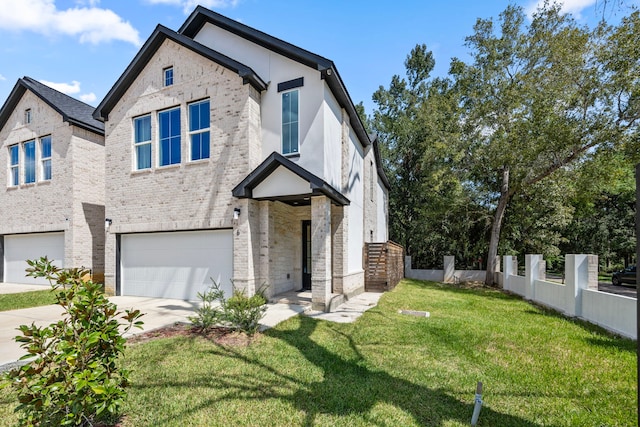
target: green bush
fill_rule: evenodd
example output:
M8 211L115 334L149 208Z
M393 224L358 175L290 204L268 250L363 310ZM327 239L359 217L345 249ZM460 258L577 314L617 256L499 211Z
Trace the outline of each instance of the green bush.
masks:
M248 297L243 290L239 290L234 287L233 294L230 298L226 298L218 283L212 280L213 283L207 291L203 293L198 293L198 296L202 302L201 307L196 310L196 315L189 318L193 325L202 331L209 329L215 326L220 326L244 332L249 335L253 335L258 329L260 320L263 316L266 309L265 305L267 301L263 294L262 287L254 296Z
M56 293L56 303L65 309L62 320L45 327L22 325L18 328L22 334L14 339L28 352L21 360L34 358L25 365L10 371L7 375L18 395L19 404L16 410L21 412L20 425L35 426L84 426L111 422L117 419L126 395L125 388L128 384L128 372L119 367L118 358L124 351L125 343L123 335L133 327L141 327L139 310L118 311L117 306L107 299L100 284L81 280L89 271L84 269L61 269L52 265L45 256L38 260L28 261L27 276L47 278Z

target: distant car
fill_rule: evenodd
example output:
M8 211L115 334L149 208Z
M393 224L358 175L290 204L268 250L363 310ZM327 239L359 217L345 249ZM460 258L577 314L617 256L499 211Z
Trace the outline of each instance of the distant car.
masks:
M626 267L624 270L612 273L612 285L619 285L624 283L636 285L636 265Z

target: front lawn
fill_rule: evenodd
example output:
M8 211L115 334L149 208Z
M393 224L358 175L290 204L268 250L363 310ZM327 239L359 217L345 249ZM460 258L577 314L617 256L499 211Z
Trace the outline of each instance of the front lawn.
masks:
M484 402L478 426L636 426L636 342L612 336L591 325L567 319L492 289L464 289L436 283L405 280L394 291L383 295L378 306L368 311L354 324L337 324L301 316L289 320L263 334L249 347L223 346L202 338L181 336L132 345L127 352L126 365L133 372L122 426L365 426L469 426L477 381L484 381ZM5 389L0 396L0 423L14 423L13 402ZM398 309L430 311L430 318L399 315Z
M55 294L50 288L46 290L42 290L25 292L8 294L0 294L0 311L5 311L55 304L56 301Z

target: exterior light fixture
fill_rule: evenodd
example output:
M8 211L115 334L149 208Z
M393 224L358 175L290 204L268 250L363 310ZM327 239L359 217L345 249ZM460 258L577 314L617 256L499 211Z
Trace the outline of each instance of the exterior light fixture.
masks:
M110 226L111 226L112 222L112 219L108 218L106 218L105 221L105 231L108 231Z
M234 208L233 214L233 218L234 220L238 220L241 212L240 208Z

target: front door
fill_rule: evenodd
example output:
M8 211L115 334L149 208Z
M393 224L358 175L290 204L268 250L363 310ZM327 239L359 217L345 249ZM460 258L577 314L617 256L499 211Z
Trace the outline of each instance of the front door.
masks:
M310 290L311 288L311 220L303 220L302 223L302 290Z

